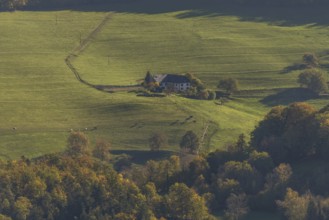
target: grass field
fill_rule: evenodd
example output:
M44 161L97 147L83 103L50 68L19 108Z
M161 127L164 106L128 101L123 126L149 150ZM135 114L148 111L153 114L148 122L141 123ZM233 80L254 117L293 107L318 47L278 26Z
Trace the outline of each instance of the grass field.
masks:
M302 54L308 51L320 53L327 51L328 35L328 28L306 23L301 25L285 26L279 22L275 23L242 20L238 13L253 10L263 10L258 8L254 9L248 8L244 10L236 11L237 15L224 15L229 10L220 6L212 5L207 8L202 8L198 10L187 10L153 14L137 13L116 13L93 42L87 51L83 53L75 63L84 78L95 84L134 84L144 76L147 70L156 73L170 72L179 73L192 72L206 82L208 86L214 88L220 77L232 76L238 78L242 89L286 88L297 86L296 79L298 72L294 71L283 74L282 71L287 67L301 61ZM277 11L281 14L287 11Z
M92 142L101 137L111 141L113 149L128 150L148 149L147 140L153 131L163 131L168 134L170 145L167 150L177 151L179 140L186 130L193 130L201 135L205 126L209 124L208 136L204 145L207 151L219 148L236 139L238 134L250 132L272 104L261 101L268 96L277 93L277 89L297 87L296 78L298 70L282 74L283 69L300 61L303 52L310 51L326 55L329 32L329 18L324 12L313 15L314 20L290 15L284 10L270 13L263 10L250 8L242 10L214 5L202 6L194 5L187 7L183 3L176 7L166 3L134 4L126 6L116 5L97 8L82 8L74 10L0 12L0 82L1 86L0 101L0 158L16 158L22 155L32 157L63 150L70 129L86 130ZM175 96L163 98L148 98L138 97L133 93L120 92L112 94L101 92L80 83L63 61L89 34L106 16L108 11L113 11L112 17L73 62L83 79L94 84L129 85L138 83L148 69L154 73L172 72L177 73L192 72L203 80L212 89L221 77L230 76L240 79L241 89L246 90L224 105L217 105L212 101L198 101ZM327 104L328 100L324 98L306 100L319 107ZM270 103L285 104L290 102L289 95L284 102L276 99ZM328 61L325 55L321 58L324 64ZM193 120L186 120L189 116L193 116ZM282 17L274 17L278 12ZM95 126L97 130L90 131Z

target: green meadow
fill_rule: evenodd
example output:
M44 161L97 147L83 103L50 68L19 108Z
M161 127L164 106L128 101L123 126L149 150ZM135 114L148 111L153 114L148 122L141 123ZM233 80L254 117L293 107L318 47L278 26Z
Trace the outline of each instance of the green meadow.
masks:
M173 7L169 1L164 3L131 3L131 5L114 5L95 8L85 8L51 11L21 11L0 13L0 150L0 157L4 159L17 158L21 156L36 157L46 153L61 151L65 149L67 137L71 129L84 131L89 135L92 145L98 138L110 141L114 150L148 150L148 139L152 132L163 131L169 136L169 145L166 150L178 151L180 138L188 130L194 130L200 137L207 126L207 135L202 146L205 151L223 148L229 143L235 140L240 133L248 134L271 107L277 104L288 104L294 101L307 101L320 108L328 103L328 98L322 97L317 99L300 96L293 88L298 87L296 79L300 71L287 68L301 61L304 52L314 52L319 54L324 69L328 62L329 17L325 12L308 10L312 19L308 19L291 14L288 9L234 8L210 3L206 6L192 5L187 6L183 4ZM85 81L97 85L134 85L140 83L148 69L153 73L182 73L191 72L204 81L208 88L214 89L219 79L230 76L239 79L241 91L227 103L220 105L215 101L201 101L188 99L173 95L163 98L137 97L135 93L122 92L108 93L96 90L79 82L65 63L65 59L71 52L77 56L72 63ZM94 37L86 39L110 11L111 17ZM78 53L73 50L84 40L88 41L87 47Z

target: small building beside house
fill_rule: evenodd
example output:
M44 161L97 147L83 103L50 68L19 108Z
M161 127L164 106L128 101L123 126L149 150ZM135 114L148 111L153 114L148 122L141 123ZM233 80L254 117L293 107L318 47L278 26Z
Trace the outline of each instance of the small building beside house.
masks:
M159 87L163 90L171 90L177 92L184 92L188 90L191 86L191 82L190 82L189 78L184 75L172 74L162 74L160 75L156 75L154 76L154 80L159 83Z

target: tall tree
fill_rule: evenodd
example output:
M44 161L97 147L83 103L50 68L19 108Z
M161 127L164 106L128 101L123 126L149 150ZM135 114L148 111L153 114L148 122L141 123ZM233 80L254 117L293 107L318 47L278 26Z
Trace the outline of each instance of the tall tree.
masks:
M110 158L110 150L111 144L108 142L104 140L98 140L96 143L96 145L92 152L93 156L99 159L104 161L108 161Z
M290 220L307 220L307 213L309 202L309 198L306 196L299 196L298 192L295 191L288 187L285 197L283 201L277 201L277 205L280 207L283 212L284 215Z
M89 149L88 150L89 144L89 140L87 136L87 135L82 132L71 132L71 133L68 138L67 141L68 152L72 155L79 155L83 154L88 153Z
M328 86L326 81L322 72L316 69L309 69L299 74L298 79L298 84L299 82L301 86L305 86L310 90L318 94L323 92L327 92L328 90Z
M251 145L259 151L264 151L268 152L274 161L278 164L278 163L301 159L314 153L316 140L317 124L314 119L316 111L313 107L306 103L294 103L286 107L275 107L266 115L264 120L260 122L256 129L252 132Z
M182 138L180 143L180 147L182 150L189 151L191 153L197 153L199 149L200 145L200 142L198 136L192 131L187 131Z
M239 194L237 195L232 193L228 199L226 201L227 211L226 209L225 214L229 219L234 220L238 220L240 219L248 213L249 209L247 202L247 199L245 194Z
M309 53L305 53L303 56L303 62L307 67L312 68L317 67L319 64L319 60L317 56L313 53L307 52Z
M167 146L168 142L168 138L167 138L166 134L165 134L161 132L155 132L157 133L153 133L149 139L149 144L151 152L152 151L158 151L162 148Z
M238 181L242 189L247 193L254 193L258 191L262 186L261 177L258 171L254 168L246 161L241 162L237 161L230 161L225 163L223 167L219 170L219 176L223 179L227 178L228 179L234 179Z
M154 83L155 81L153 77L149 71L147 71L144 81L145 84L147 85L151 83Z
M14 206L15 218L19 220L24 220L28 219L28 214L29 216L32 206L32 204L28 198L21 196L20 197L19 196L14 204Z
M182 220L186 219L193 220L202 220L207 219L209 215L204 199L191 189L187 187L184 183L176 183L170 187L168 195L166 200L166 204L168 208L167 214L169 219L177 219Z
M239 85L237 80L232 78L228 78L220 80L217 86L217 88L225 90L227 93L231 94L239 90Z

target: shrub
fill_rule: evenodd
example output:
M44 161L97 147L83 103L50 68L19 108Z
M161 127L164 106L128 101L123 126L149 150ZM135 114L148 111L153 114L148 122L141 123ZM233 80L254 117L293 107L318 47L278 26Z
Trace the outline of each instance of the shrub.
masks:
M303 85L305 86L310 90L318 94L322 92L327 92L328 90L328 86L326 81L322 72L316 69L309 69L299 74L298 79L298 83L300 83L302 87Z

